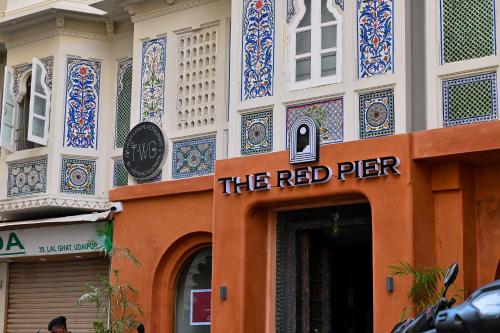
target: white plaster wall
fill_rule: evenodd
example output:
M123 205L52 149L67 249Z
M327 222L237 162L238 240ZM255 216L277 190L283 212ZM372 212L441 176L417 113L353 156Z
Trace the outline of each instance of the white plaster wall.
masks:
M499 72L500 58L498 50L500 29L498 22L496 25L496 35L497 55L476 59L468 60L452 63L448 63L441 65L441 30L440 1L432 0L426 0L426 71L426 86L427 101L426 105L427 115L427 129L443 127L443 114L442 81L467 75L488 72L496 72L498 78ZM496 18L500 17L500 6L496 5Z
M50 173L54 162L53 157L56 148L54 144L55 140L55 135L54 130L57 129L55 113L57 106L57 101L60 97L61 93L54 88L58 80L60 80L54 68L54 72L52 85L51 108L51 114L49 126L49 139L47 147L43 147L10 153L3 149L0 158L0 194L0 198L6 198L7 191L8 169L8 163L15 161L27 160L42 156L49 156L48 161L48 172L47 176L50 177ZM54 56L54 66L58 62L57 52L59 48L59 41L56 37L21 46L7 50L7 59L6 64L11 67L26 63L31 63L33 57L42 58L50 56ZM48 188L47 190L49 193L54 185L51 177L47 184Z
M227 107L226 96L226 65L228 61L226 54L230 11L230 2L225 0L210 3L135 23L134 30L134 54L131 122L133 126L140 121L141 64L142 41L163 36L167 36L167 53L165 99L165 108L162 127L165 131L168 141L168 153L167 160L163 169L162 179L170 179L172 174L172 154L173 142L177 140L212 135L216 134L216 151L217 159L224 158L226 149L224 145L224 131L227 127L226 114ZM219 25L217 41L217 47L216 98L216 119L214 125L184 129L180 131L176 129L177 71L178 51L177 47L178 39L177 31L190 28L195 29L201 25L215 21L219 21ZM233 84L231 90L236 89Z
M132 50L132 35L113 42L74 37L55 37L9 49L7 53L7 65L12 66L24 63L31 62L33 57L41 58L54 55L54 61L48 146L44 147L10 153L3 149L0 158L0 174L5 176L0 177L0 188L1 198L6 198L8 162L24 160L46 155L48 155L47 194L53 196L68 196L60 193L62 158L69 157L96 160L96 187L94 196L69 194L69 197L82 199L97 198L106 199L112 184L112 174L113 164L111 159L113 147L116 77L116 60L131 56ZM63 139L65 122L66 60L67 56L78 56L84 59L96 59L101 61L101 78L99 107L97 125L97 149L83 149L67 147L63 147Z
M243 2L239 0L233 0L232 5L232 40L233 44L231 48L231 96L229 130L229 157L240 156L241 114L250 111L273 109L273 151L286 150L286 109L287 105L343 96L344 106L344 141L350 141L359 139L359 121L358 98L360 93L390 88L394 88L395 130L396 134L407 132L411 125L411 104L407 102L408 79L409 73L409 51L407 51L409 28L406 18L407 12L407 5L405 1L394 1L394 61L395 73L390 72L384 75L360 80L357 77L357 39L356 22L357 14L355 1L345 1L345 8L343 12L342 63L342 82L294 91L289 90L287 78L288 51L286 15L286 1L275 1L275 12L276 30L275 34L274 87L274 96L253 99L242 102L240 97L241 77L242 18Z
M19 9L24 7L28 7L37 4L42 3L47 1L45 0L7 0L7 5L6 9L7 11L11 11Z
M122 159L122 149L115 149L114 145L116 113L116 98L117 86L118 64L119 62L128 58L132 58L133 54L133 38L132 33L130 36L116 41L112 43L112 55L113 63L111 64L113 82L109 87L111 91L109 94L110 105L109 106L109 112L106 113L108 126L107 127L107 131L113 132L110 139L107 144L109 150L105 155L108 159L108 171L107 186L110 190L113 186L114 161ZM133 105L131 105L132 108L131 113L135 112L134 111Z
M111 183L109 171L112 167L110 156L113 144L114 112L114 105L116 81L116 59L124 57L130 54L125 43L114 43L70 37L62 37L58 56L62 61L58 62L58 78L63 76L64 80L58 80L56 89L65 95L66 61L67 56L79 56L85 59L97 59L101 61L101 78L97 136L97 149L84 149L68 147L63 147L63 136L65 112L65 98L58 98L56 108L58 114L55 122L59 124L53 134L56 136L54 141L60 148L59 164L50 172L56 172L58 176L61 171L61 158L66 157L96 159L96 189L95 196L106 199ZM81 196L85 198L89 196Z

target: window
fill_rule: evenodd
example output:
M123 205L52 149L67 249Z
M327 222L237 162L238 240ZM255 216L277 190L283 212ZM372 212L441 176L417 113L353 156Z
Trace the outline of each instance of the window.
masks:
M299 13L293 22L290 31L290 77L291 89L299 89L324 84L340 82L341 78L341 40L342 32L341 15L333 3L333 0L299 0Z
M4 88L2 106L2 117L0 133L0 146L9 151L30 149L42 145L46 145L48 140L48 129L50 110L50 89L46 83L47 72L40 60L33 58L31 74L26 74L22 89L26 94L19 97L17 105L13 89L14 79L14 72L12 68L6 66L4 78Z
M211 311L210 305L211 303L211 290L212 264L212 248L208 247L201 250L190 257L184 265L177 282L175 306L175 333L210 333Z
M20 151L34 148L39 147L39 145L27 139L28 135L29 119L29 113L31 102L30 94L26 93L18 105L16 121L15 128L15 133L14 137L15 147L16 151ZM31 74L27 74L26 83L25 82L26 91L30 91L32 79Z

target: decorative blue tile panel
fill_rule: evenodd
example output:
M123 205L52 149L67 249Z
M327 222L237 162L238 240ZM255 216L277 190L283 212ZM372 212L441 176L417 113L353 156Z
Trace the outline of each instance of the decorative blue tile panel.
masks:
M96 161L67 158L62 158L61 185L60 192L65 193L91 195L95 195L95 183Z
M115 132L115 148L123 148L126 137L130 129L131 94L132 88L132 59L128 59L118 63L117 85L116 102Z
M165 71L166 73L166 49L167 41L166 36L152 40L144 41L142 47L142 59L141 82L141 99L140 103L141 117L141 121L149 121L161 126L164 109Z
M241 124L241 155L247 155L268 152L272 152L273 136L273 124L272 110L263 112L247 114L242 115Z
M360 128L360 139L394 134L395 130L394 115L394 102L393 89L360 95L359 100Z
M498 119L497 82L497 76L495 72L461 78L443 81L443 124L445 127Z
M394 52L393 35L394 35L393 16L393 0L357 0L357 12L358 17L357 21L358 39L358 74L359 78L371 77L383 74L390 71L394 72L393 56Z
M274 54L275 16L274 0L243 0L243 21L242 44L242 79L241 96L242 100L247 100L255 98L273 95Z
M295 120L303 116L308 116L316 120L319 124L320 140L320 144L327 144L341 142L343 141L343 129L344 125L343 118L343 99L341 98L313 103L304 105L292 106L287 108L287 128L286 132L287 138L286 143L289 147L289 134L290 128Z
M40 159L8 164L8 171L7 197L17 197L30 195L40 193L46 193L47 177L47 158Z
M83 148L92 148L97 149L97 124L99 105L101 64L99 61L68 57L67 59L65 117L64 145L68 147Z
M214 136L176 142L173 145L173 162L172 177L175 179L211 174L214 172L214 168L216 156L216 140Z
M113 187L124 186L128 185L128 173L126 169L122 160L115 160L114 162L113 175Z

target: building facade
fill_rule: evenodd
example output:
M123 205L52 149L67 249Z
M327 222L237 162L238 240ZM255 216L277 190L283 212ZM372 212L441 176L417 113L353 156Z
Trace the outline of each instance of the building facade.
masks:
M124 276L138 286L147 331L159 332L321 332L332 328L355 332L387 332L404 306L409 281L397 282L394 292L386 291L387 266L404 260L417 265L447 265L455 258L463 268L460 283L468 293L495 276L500 251L494 244L498 230L494 210L497 193L486 184L494 182L496 144L491 140L498 127L497 1L416 0L242 0L28 1L0 0L3 80L0 169L0 227L7 232L52 227L59 221L65 225L55 232L74 243L75 225L98 227L93 221L110 221L113 201L123 202L123 211L115 216L115 242L132 249L143 263L140 275L124 266ZM128 176L122 158L125 136L134 125L147 121L159 125L167 138L166 164L149 185ZM290 165L288 154L294 134L293 123L305 115L318 127L320 160L303 166ZM33 254L6 255L2 268L3 279L14 281L17 270L36 271L34 266L66 259L77 265L78 259L99 256L94 248L83 255L72 250L58 255ZM204 297L211 290L211 318L194 323L189 312L194 296ZM8 319L16 294L4 288L5 332L15 332ZM332 168L332 180L319 181L326 167ZM400 161L380 175L390 156ZM85 332L89 319L70 322ZM40 326L49 314L26 319ZM350 314L341 325L340 313ZM336 253L350 253L348 261ZM375 168L367 171L359 161Z

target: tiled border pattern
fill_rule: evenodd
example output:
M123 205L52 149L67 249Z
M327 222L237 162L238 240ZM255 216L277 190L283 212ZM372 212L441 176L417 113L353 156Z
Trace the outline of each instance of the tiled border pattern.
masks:
M214 170L216 155L216 140L215 135L211 137L206 137L174 142L172 155L173 159L172 170L172 177L175 179L212 174Z
M128 173L126 169L122 160L116 160L114 161L113 174L113 187L124 186L128 185Z
M95 195L96 160L88 160L68 158L62 158L61 183L60 191L63 193L90 195Z
M395 130L394 105L394 91L391 89L387 90L367 93L359 96L360 137L361 139L380 136L390 135L394 134Z
M116 102L115 125L115 148L123 148L126 137L130 129L131 104L132 82L132 59L128 59L118 63L117 82Z
M272 152L273 138L273 116L272 111L266 111L257 113L243 114L241 117L241 155L249 155L268 152Z
M47 158L39 159L8 164L7 198L18 197L41 193L45 193L47 186Z
M274 57L275 17L275 5L274 0L243 0L242 39L242 76L241 101L273 95Z
M394 37L394 7L393 0L357 0L357 6L358 56L358 78L371 77L384 74L390 71L394 72L394 66L393 62L394 48L393 35Z
M448 80L443 81L443 124L445 127L498 119L497 75L494 71L493 73L489 73Z
M141 61L142 65L141 74L141 95L140 99L141 121L149 121L154 123L161 127L163 112L164 114L164 96L165 86L166 64L166 53L167 41L166 37L163 37L142 42L142 56Z
M441 64L480 58L485 56L496 55L496 0L480 0L470 1L440 0L440 34Z
M88 60L77 58L68 57L67 59L65 117L64 146L78 148L90 148L97 149L97 126L99 107L99 103L101 66L101 62L96 60Z
M289 132L291 126L295 120L303 116L308 116L316 120L319 124L320 138L320 144L326 144L335 143L343 141L344 128L343 111L343 98L339 98L329 100L287 107L286 142L287 148L289 145Z

